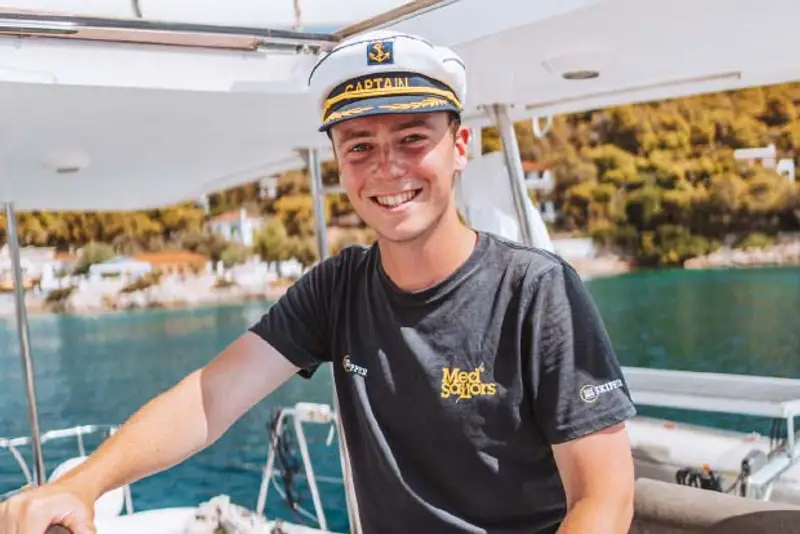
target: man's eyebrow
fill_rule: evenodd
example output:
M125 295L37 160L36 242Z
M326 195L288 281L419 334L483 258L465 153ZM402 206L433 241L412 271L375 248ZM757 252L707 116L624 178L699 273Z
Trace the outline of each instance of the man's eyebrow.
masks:
M417 118L406 121L400 122L392 126L392 131L398 131L418 127L431 127L428 121L421 118Z
M430 128L431 126L429 121L423 118L415 118L397 123L391 127L391 131L399 131L412 128L421 127L425 127ZM361 130L348 130L342 133L340 137L341 142L345 142L360 138L365 138L373 136L375 133L367 129L363 129Z
M373 135L369 130L349 130L344 132L341 136L341 141L344 142L349 141L353 139L369 137Z

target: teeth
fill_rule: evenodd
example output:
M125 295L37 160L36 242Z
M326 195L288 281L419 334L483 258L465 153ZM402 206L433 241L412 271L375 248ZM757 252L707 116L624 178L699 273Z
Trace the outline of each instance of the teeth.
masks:
M407 191L402 193L393 195L383 196L379 196L375 197L378 203L384 206L389 207L395 207L410 200L417 194L413 191Z

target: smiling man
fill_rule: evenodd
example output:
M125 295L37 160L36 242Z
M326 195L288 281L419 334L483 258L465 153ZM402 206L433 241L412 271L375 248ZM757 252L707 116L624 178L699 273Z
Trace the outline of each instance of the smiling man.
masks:
M310 76L311 90L319 96L322 126L333 144L343 186L357 213L377 232L377 242L371 247L349 247L304 275L260 320L213 361L143 407L83 465L59 481L24 493L0 507L0 531L41 534L49 523L62 523L78 534L91 531L91 503L108 490L172 466L215 441L240 416L298 371L307 378L323 363L332 361L363 533L511 533L612 534L629 532L633 499L633 462L624 423L635 412L608 336L593 302L573 268L554 255L470 229L458 219L453 184L467 164L468 130L459 123L466 93L466 68L455 54L412 35L377 32L345 40L319 61Z

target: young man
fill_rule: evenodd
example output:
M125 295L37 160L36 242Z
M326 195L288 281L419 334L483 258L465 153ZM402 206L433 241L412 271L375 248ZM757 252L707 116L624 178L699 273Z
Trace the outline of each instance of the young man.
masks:
M467 86L464 64L452 53L415 36L378 32L344 41L318 62L310 77L311 88L319 95L323 130L329 133L339 165L341 181L356 211L379 235L374 247L350 247L306 273L251 329L207 365L143 407L83 465L59 481L24 493L0 507L0 532L42 534L49 523L63 523L76 534L91 532L91 504L104 492L172 466L214 442L240 416L298 371L309 377L322 362L332 362L364 533L533 533L612 534L628 532L632 515L633 465L624 422L635 413L602 321L576 272L556 256L469 229L459 221L454 199L454 181L467 164L468 130L458 123Z

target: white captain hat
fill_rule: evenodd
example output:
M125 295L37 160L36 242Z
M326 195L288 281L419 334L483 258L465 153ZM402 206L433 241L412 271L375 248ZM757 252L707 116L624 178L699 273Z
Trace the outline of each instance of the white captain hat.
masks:
M466 74L464 62L450 49L433 45L422 37L393 31L379 30L354 36L339 43L316 63L309 76L309 87L321 114L320 131L326 131L335 124L345 120L369 115L450 111L460 115L464 105L466 94Z

